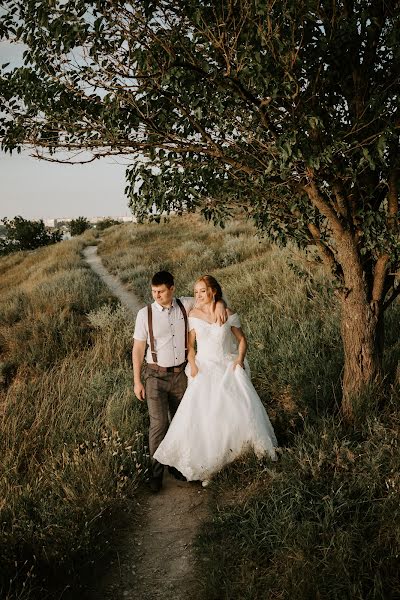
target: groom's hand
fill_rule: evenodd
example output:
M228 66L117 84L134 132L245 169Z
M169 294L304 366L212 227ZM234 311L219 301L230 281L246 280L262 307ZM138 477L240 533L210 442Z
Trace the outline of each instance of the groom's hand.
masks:
M134 392L137 398L141 401L143 401L145 398L145 389L142 383L140 382L134 385Z
M226 322L228 318L228 314L226 308L227 308L225 302L221 300L220 300L216 303L215 308L215 313L216 323L221 326L222 325Z

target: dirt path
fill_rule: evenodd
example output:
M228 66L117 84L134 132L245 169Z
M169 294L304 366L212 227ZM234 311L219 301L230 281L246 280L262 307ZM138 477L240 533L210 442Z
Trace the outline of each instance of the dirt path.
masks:
M193 570L193 541L201 522L207 515L207 490L201 487L199 483L178 482L166 472L162 490L157 495L144 490L139 494L132 511L132 516L124 520L129 523L118 532L118 545L110 551L110 561L95 584L91 584L90 599L95 600L155 600L159 599L184 600L197 600L197 587ZM135 295L126 290L117 278L108 273L97 254L97 246L89 246L84 251L85 260L100 277L122 303L135 313L142 305Z
M92 269L103 281L120 301L125 306L136 314L137 312L143 305L134 294L128 291L122 284L119 279L108 272L97 253L97 246L87 246L83 252L84 257L86 261Z

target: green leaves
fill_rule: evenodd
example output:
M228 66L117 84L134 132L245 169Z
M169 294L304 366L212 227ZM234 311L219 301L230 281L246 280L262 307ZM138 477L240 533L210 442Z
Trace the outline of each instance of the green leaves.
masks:
M2 219L6 235L1 241L0 250L0 254L7 254L11 252L22 250L31 250L61 241L62 237L62 232L58 230L50 231L47 230L42 220L36 221L29 221L20 216L15 216L14 219Z
M335 215L344 229L352 234L360 254L371 259L382 249L397 257L396 242L387 230L387 188L391 172L399 167L399 138L395 115L399 113L400 16L386 3L355 3L349 15L342 6L322 0L248 3L234 2L234 15L226 3L149 0L110 3L103 0L34 1L11 0L7 13L1 17L0 33L5 37L13 35L28 46L25 68L0 75L0 93L3 109L0 118L2 148L11 151L27 142L50 150L83 148L97 155L122 154L131 156L132 164L127 173L127 192L132 208L141 217L157 218L170 212L202 210L205 217L220 223L236 210L246 211L268 235L281 244L291 239L303 246L315 241L310 234L310 225L314 225L325 247L335 253L336 242L326 214ZM303 192L311 177L326 208L320 213Z
M77 218L72 220L69 224L69 230L71 234L71 236L76 236L81 234L85 231L91 227L90 222L84 217L81 216Z
M367 148L362 148L362 153L363 157L360 161L360 166L361 166L365 163L367 163L372 170L375 170L376 166Z

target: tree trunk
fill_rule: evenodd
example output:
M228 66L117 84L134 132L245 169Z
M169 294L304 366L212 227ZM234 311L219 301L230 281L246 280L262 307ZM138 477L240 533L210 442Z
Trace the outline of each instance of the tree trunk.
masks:
M371 385L381 378L382 358L382 349L383 315L381 316L372 308L368 302L362 302L352 290L347 297L343 297L341 328L344 352L344 365L342 411L346 420L351 421L354 415L354 404Z
M383 314L380 300L373 301L362 267L360 258L350 235L345 235L338 246L338 256L342 265L346 288L342 298L341 330L344 350L344 365L342 411L345 419L351 421L354 416L355 404L362 410L359 404L364 392L381 377L383 342Z
M330 253L323 247L322 257L327 264L338 263L342 271L344 282L344 288L341 295L342 301L342 312L341 329L344 351L344 365L342 411L346 420L351 421L355 415L355 408L363 410L362 400L367 398L364 394L381 376L384 328L382 307L389 260L389 255L384 253L376 259L371 280L368 280L357 244L357 240L352 228L346 227L324 194L320 192L315 182L313 170L309 169L306 173L308 180L304 188L311 202L326 219L331 232L334 243ZM310 232L318 248L322 244L318 230L315 226L310 228ZM391 203L391 213L397 216L397 193ZM338 211L343 202L339 197Z

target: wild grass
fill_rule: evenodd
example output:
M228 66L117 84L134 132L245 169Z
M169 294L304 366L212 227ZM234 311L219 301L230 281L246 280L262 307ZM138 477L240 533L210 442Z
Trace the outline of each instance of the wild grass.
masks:
M0 300L1 379L0 402L1 435L0 440L1 471L0 488L0 596L4 598L43 598L83 561L95 557L105 547L112 525L111 512L134 492L143 477L147 463L144 433L146 417L143 407L133 401L130 359L133 316L116 305L97 278L83 262L80 253L84 243L81 238L29 253L19 253L0 260L0 286L7 291Z
M221 282L227 303L240 314L249 342L249 357L255 383L262 398L269 406L281 439L287 439L289 420L293 424L310 413L317 415L331 409L340 398L340 374L342 366L342 355L339 332L338 309L334 300L332 283L322 269L317 267L304 255L293 249L282 250L259 238L251 225L241 222L233 222L224 229L217 229L193 216L185 219L174 219L163 225L152 224L137 226L130 224L104 234L97 250L108 268L120 277L145 301L150 301L150 279L155 270L168 269L175 275L177 292L181 295L193 295L193 284L200 274L211 273Z
M209 272L221 282L228 304L239 313L249 341L249 358L253 380L275 427L281 448L278 462L273 464L248 456L221 472L212 484L213 513L211 521L204 525L197 547L198 573L204 599L329 599L399 599L400 526L398 502L399 488L399 417L395 379L399 349L399 310L397 305L387 316L387 389L371 392L370 410L355 430L344 426L338 413L342 359L338 308L329 276L295 248L281 250L258 238L250 224L233 221L225 230L217 229L192 216L160 225L122 225L33 252L13 254L0 260L0 283L4 292L0 302L1 418L0 454L3 468L1 481L0 594L9 600L47 597L50 579L73 572L74 565L95 554L108 538L111 511L135 491L146 467L146 410L141 404L132 402L130 354L133 316L118 306L81 260L80 251L85 243L97 243L104 263L145 301L150 300L149 279L156 270L167 269L175 275L178 295L191 295L195 278Z
M174 219L163 225L127 225L105 233L98 247L104 262L145 300L149 300L149 280L154 271L168 269L175 275L178 295L190 295L195 278L204 273L213 274L221 283L229 305L240 314L249 342L249 358L253 380L273 422L281 448L278 463L261 462L250 456L220 472L210 489L213 499L213 519L204 526L197 545L198 572L205 600L312 599L337 600L394 599L400 597L399 579L400 527L398 497L399 491L399 415L395 377L399 354L399 307L395 306L387 316L387 348L385 358L389 386L371 391L368 411L353 429L342 424L338 411L341 392L340 380L343 358L339 330L339 312L331 280L324 270L310 262L311 257L292 248L281 250L257 238L251 225L233 222L226 230L215 229L192 217L186 220Z
M278 464L259 463L252 457L229 468L219 475L213 485L214 515L212 522L205 526L199 539L197 550L200 557L206 557L203 597L211 600L237 598L242 600L283 599L381 600L398 598L400 594L398 555L400 543L399 473L400 463L398 443L400 431L398 411L393 409L378 417L367 417L357 432L350 431L333 417L320 419L318 425L307 423L301 435L297 435L290 446L282 450Z
M215 228L194 216L188 216L183 219L174 218L162 225L152 224L138 226L130 224L105 231L98 248L98 252L102 257L105 265L144 300L149 299L149 281L153 273L159 270L169 270L176 276L177 290L182 295L193 295L193 282L199 275L209 271L214 271L232 264L238 264L250 258L255 259L264 253L270 245L255 237L253 227L244 223L233 223L223 230Z

